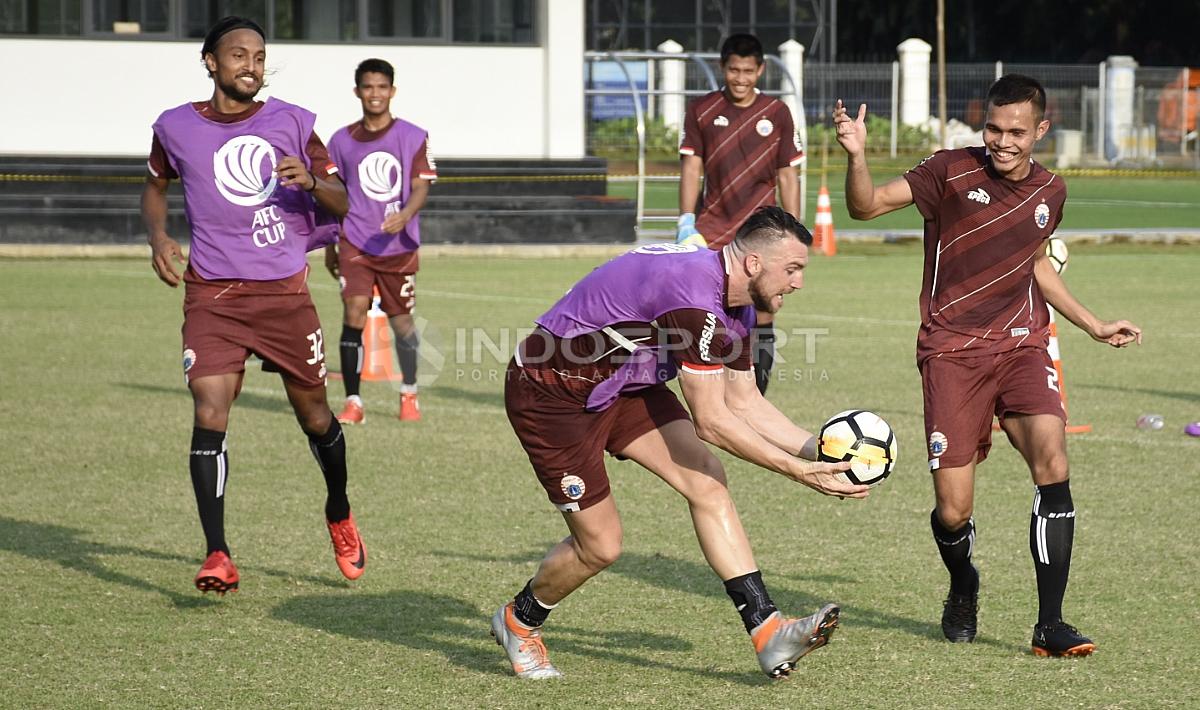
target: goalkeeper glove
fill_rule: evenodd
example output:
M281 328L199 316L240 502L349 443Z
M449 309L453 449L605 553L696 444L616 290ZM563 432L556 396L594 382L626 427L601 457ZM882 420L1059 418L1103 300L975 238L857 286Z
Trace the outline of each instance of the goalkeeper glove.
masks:
M679 216L677 224L677 229L676 244L684 244L695 245L703 248L707 246L707 242L695 227L695 213L684 213Z

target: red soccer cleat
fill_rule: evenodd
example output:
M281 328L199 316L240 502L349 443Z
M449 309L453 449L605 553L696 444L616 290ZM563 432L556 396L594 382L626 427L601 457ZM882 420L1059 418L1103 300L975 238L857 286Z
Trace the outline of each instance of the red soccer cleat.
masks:
M338 422L342 424L361 424L365 422L365 413L362 404L351 399L347 399L342 412L337 415Z
M237 568L227 554L223 551L216 551L209 554L197 575L194 581L196 588L202 592L214 591L219 595L223 595L229 591L237 591L239 580Z
M361 539L352 513L346 519L338 522L327 521L335 554L335 559L339 568L345 577L351 580L359 578L364 572L366 560L366 551Z
M419 421L421 418L416 392L412 393L402 393L400 397L400 409L398 417L401 421Z

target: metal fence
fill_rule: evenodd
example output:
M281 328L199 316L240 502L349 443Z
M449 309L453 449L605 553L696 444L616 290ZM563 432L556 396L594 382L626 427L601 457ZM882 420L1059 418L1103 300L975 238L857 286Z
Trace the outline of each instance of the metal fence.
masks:
M1108 62L1086 65L1020 64L1016 63L950 64L946 66L947 147L978 145L986 111L985 94L991 83L1004 73L1023 73L1037 78L1047 90L1047 116L1052 130L1039 145L1039 160L1053 167L1200 168L1196 115L1200 105L1200 71L1177 67L1142 67L1118 57ZM718 55L705 53L621 52L587 52L586 57L587 144L589 153L636 165L640 218L665 221L673 216L645 213L644 183L674 178L673 169L684 108L689 100L720 87L722 81ZM941 146L941 126L937 121L937 72L929 71L929 114L934 120L915 126L900 125L898 104L903 80L897 62L872 64L827 64L806 61L801 68L777 56L769 56L759 89L790 101L810 160L822 146L832 146L830 113L836 98L853 107L866 102L871 120L869 151L893 155L927 153ZM664 83L664 71L672 66L683 76ZM797 68L802 86L796 87L788 67Z

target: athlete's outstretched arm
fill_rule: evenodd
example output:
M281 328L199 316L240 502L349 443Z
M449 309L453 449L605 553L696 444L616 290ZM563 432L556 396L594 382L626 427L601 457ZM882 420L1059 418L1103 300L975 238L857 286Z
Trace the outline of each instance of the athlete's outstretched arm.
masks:
M786 166L777 170L777 179L780 204L784 210L797 219L800 219L800 191L799 180L794 166Z
M170 180L148 174L141 198L141 211L143 222L147 231L147 239L152 251L152 267L159 278L170 287L176 287L180 280L180 275L174 264L184 264L182 252L179 244L166 233L166 223L168 215L167 192Z
M752 370L741 371L727 368L725 398L728 408L761 436L783 450L810 461L817 460L817 437L810 432L798 426L764 397L758 389Z
M429 194L431 181L425 178L415 177L411 181L411 189L409 197L402 209L388 216L381 224L382 231L392 234L398 234L411 219L416 215L426 202Z
M680 214L695 212L700 194L701 177L703 172L703 158L692 155L686 155L681 157L681 174L679 188L679 208Z
M777 472L824 494L856 498L867 497L868 487L848 484L836 478L836 473L849 467L848 463L812 463L804 461L765 439L742 419L729 410L725 402L725 378L720 371L696 375L685 370L680 373L681 388L693 417L697 433L700 438L744 460Z
M316 176L308 167L302 159L296 156L283 156L277 165L276 172L280 178L280 184L285 187L295 187L311 193L318 204L330 213L339 218L345 217L349 207L345 185L337 174L331 175L323 179Z
M1094 339L1119 348L1133 343L1142 344L1142 330L1131 322L1125 320L1105 321L1099 319L1072 295L1061 277L1054 268L1044 250L1040 250L1035 258L1034 275L1039 288L1050 305L1059 313Z
M832 114L837 140L847 153L848 159L845 187L847 208L853 219L866 220L903 208L913 202L911 188L904 178L896 178L878 187L874 185L867 165L865 153L867 140L866 117L866 104L860 104L857 117L852 119L839 98Z

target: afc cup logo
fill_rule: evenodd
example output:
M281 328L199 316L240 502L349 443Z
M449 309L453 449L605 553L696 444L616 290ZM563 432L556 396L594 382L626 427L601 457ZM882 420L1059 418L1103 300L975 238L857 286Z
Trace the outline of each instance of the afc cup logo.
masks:
M1039 228L1045 228L1049 222L1050 212L1048 205L1043 202L1037 205L1034 212L1034 216L1035 222Z
M213 163L216 187L222 196L233 204L247 206L262 204L272 195L277 183L275 169L277 160L274 149L265 139L252 135L242 135L229 140L214 154ZM264 163L269 161L269 166L264 172Z
M394 155L384 151L376 151L363 158L358 167L358 174L361 190L370 199L381 202L388 202L396 198L401 193L402 183L401 179L402 168L400 163Z
M578 500L583 497L586 489L585 483L580 477L573 475L565 475L560 482L561 489L564 494L572 500Z

